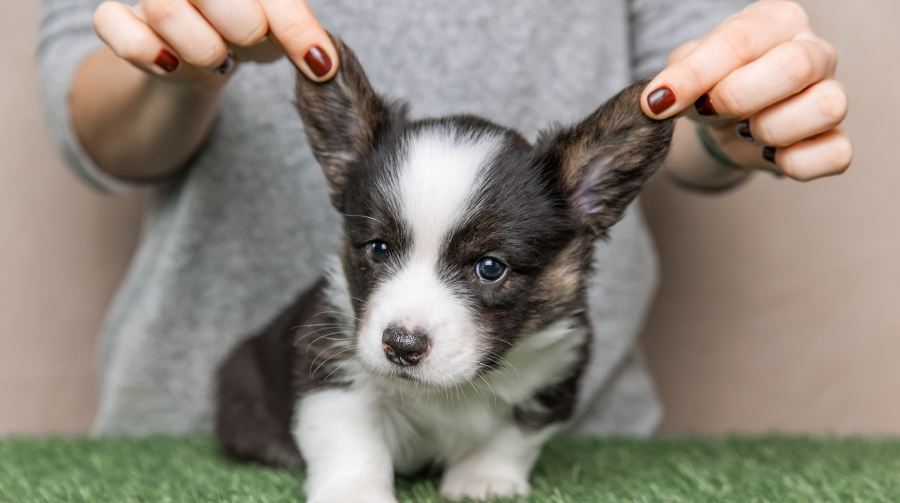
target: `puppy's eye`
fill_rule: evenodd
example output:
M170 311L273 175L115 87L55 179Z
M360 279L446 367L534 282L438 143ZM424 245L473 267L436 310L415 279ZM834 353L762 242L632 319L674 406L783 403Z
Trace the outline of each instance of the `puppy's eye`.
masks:
M367 243L366 248L367 257L374 262L382 262L388 259L391 251L389 245L385 242L378 240Z
M492 257L484 257L477 262L475 266L475 272L478 278L486 282L495 282L501 279L504 275L507 269L506 265L497 259Z

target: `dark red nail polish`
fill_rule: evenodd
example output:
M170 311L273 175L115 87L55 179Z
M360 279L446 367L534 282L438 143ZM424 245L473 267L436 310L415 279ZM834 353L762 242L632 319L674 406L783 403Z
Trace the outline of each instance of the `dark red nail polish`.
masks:
M713 105L710 97L707 93L698 98L694 105L696 110L699 115L704 116L719 116Z
M750 142L751 143L755 143L755 140L750 129L749 125L749 121L743 121L738 123L735 129L738 136Z
M154 63L166 72L171 73L177 69L180 63L177 57L172 52L164 48L159 51Z
M650 109L653 113L659 115L672 106L676 100L674 93L669 87L663 86L651 92L647 98L647 102Z
M314 46L308 50L304 57L304 60L316 76L323 77L332 69L332 63L330 58L324 50L317 46Z
M764 159L773 164L777 163L775 159L776 153L776 147L766 146L763 150L762 154Z

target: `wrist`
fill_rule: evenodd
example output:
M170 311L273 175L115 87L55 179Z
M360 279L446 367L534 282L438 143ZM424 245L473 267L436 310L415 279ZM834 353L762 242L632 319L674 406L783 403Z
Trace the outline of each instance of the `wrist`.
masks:
M717 162L719 166L733 170L749 172L749 170L741 166L736 162L727 154L723 151L716 139L712 135L708 127L701 123L697 122L693 124L696 136L708 156Z
M667 173L680 184L693 189L708 191L717 191L729 189L748 179L753 171L741 167L722 151L715 139L704 126L682 117L677 121L672 143L666 162Z

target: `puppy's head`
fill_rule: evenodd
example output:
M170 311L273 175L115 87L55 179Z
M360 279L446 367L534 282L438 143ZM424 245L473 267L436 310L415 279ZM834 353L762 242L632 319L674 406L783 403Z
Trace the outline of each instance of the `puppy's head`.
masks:
M590 271L593 240L605 236L665 157L672 132L672 121L658 122L644 117L639 106L640 84L626 89L578 124L543 134L534 146L514 131L468 115L418 121L408 121L403 107L380 98L371 87L356 57L340 40L336 40L341 66L334 80L320 85L298 76L297 105L313 151L330 185L332 202L344 218L343 270L357 319L357 357L366 369L379 375L404 377L439 386L453 386L495 366L523 335L577 311L583 303L584 278Z

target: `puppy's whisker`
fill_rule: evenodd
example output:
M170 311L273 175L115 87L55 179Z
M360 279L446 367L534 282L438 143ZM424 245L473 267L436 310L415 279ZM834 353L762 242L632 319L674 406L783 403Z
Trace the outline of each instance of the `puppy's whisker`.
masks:
M336 365L335 367L323 380L327 382L331 379L334 374L342 369L340 365ZM350 345L350 349L356 350L357 348L355 344L351 346Z
M337 327L328 327L305 333L300 337L293 341L292 346L297 347L307 339L314 336L317 336L323 332L332 331L324 335L325 336L344 335L346 340L350 340L353 338L354 332L349 330L333 330ZM318 339L317 339L307 345L310 347L314 346Z
M323 360L311 371L310 376L311 378L315 378L315 375L322 366L335 359L342 354L343 354L352 349L353 348L347 347L337 351L336 353L328 357ZM315 363L315 358L312 363Z
M303 332L297 339L299 341L303 341L323 332L332 331L336 331L351 334L354 332L339 325L332 326L322 327L307 332Z
M333 333L325 334L312 341L307 348L307 357L310 350L316 346L319 341L328 341L338 343L345 342L349 341L345 338L336 338L332 336L337 335L341 333L340 332L335 332Z
M299 325L291 330L295 330L301 328L310 328L328 326L346 326L346 323L319 323L315 324L309 324Z
M322 316L328 314L333 314L345 317L345 318L349 318L359 320L356 317L343 311L339 310L325 310L315 314L311 316L306 320L307 322L319 316Z
M486 351L487 355L492 358L492 362L496 364L496 370L499 372L507 372L511 370L515 372L517 378L520 377L519 369L515 366L510 363L505 357L497 353L490 351Z
M369 219L379 224L384 225L385 225L382 221L374 217L366 215L352 214L342 213L342 215L346 217L357 218L362 218Z

